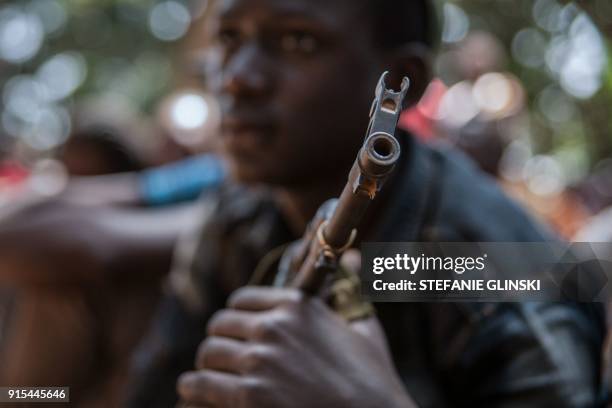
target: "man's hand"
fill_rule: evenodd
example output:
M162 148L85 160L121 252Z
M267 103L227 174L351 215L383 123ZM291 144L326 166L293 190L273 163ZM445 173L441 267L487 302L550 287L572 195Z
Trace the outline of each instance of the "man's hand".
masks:
M359 323L359 328L353 327L336 315L319 298L306 296L299 291L291 289L246 287L236 292L230 299L228 308L217 313L211 320L208 327L209 337L201 344L196 361L197 371L184 374L178 381L179 396L190 406L239 407L356 407L414 407L393 368L378 321L374 319Z

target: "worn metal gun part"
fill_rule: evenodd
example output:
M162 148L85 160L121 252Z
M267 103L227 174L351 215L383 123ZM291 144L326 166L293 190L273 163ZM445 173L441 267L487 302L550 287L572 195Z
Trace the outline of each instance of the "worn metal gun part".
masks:
M400 91L396 92L386 88L387 71L381 77L377 85L374 99L370 113L370 120L363 145L349 174L348 181L335 206L323 220L315 218L304 239L311 244L295 277L290 285L301 289L308 293L318 293L327 275L337 269L340 256L353 245L358 227L369 205L381 189L400 157L401 146L394 135L402 109L403 102L409 87L408 77L403 79Z

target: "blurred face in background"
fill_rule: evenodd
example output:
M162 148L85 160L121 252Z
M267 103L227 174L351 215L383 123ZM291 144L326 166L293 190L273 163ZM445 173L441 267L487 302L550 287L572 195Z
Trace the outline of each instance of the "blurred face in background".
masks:
M73 136L65 143L58 155L58 160L63 163L69 175L76 176L92 176L119 173L141 171L144 166L136 152L126 144L122 142L120 137L115 138L111 138L107 132L102 132L90 131L89 133L83 132Z
M222 113L222 149L235 179L249 183L265 183L290 187L316 182L330 173L347 172L363 139L375 85L384 68L376 48L368 19L360 9L361 0L220 0L214 4L210 20L213 52L218 56L219 65L210 78L211 86L220 101Z

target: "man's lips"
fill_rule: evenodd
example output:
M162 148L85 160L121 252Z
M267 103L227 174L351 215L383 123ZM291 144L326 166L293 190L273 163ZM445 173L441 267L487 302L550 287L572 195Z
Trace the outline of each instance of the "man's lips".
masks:
M266 119L254 118L225 117L222 122L223 138L227 148L231 151L242 152L260 148L264 146L271 141L275 127L272 121Z

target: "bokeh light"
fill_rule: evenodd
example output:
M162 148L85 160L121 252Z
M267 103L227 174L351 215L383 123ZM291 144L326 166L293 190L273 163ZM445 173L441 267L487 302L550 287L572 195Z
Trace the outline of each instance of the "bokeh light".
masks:
M516 79L501 73L492 72L483 75L474 83L473 96L475 101L481 112L490 117L504 117L516 113L522 105L523 101L522 89Z
M161 126L174 141L192 151L209 148L214 144L220 123L220 108L217 101L212 95L195 88L185 88L177 91L167 96L162 102L157 116Z
M468 32L470 24L468 16L465 13L460 7L451 3L446 3L443 10L444 14L444 20L442 38L443 42L448 43L455 43L464 39Z
M540 111L553 126L561 125L575 119L578 112L578 108L572 99L556 85L551 85L546 88L538 95L537 104Z
M534 68L538 68L544 64L544 56L546 52L547 42L543 34L535 28L526 28L517 33L512 43L512 50L514 58L520 63L527 67Z
M565 187L564 173L561 166L554 157L545 155L538 155L529 159L525 164L523 171L523 177L526 181L528 186L531 191L538 195L545 196L557 194Z
M0 10L0 58L12 63L19 63L27 61L36 55L42 45L44 38L44 30L43 25L39 17L34 14L24 12L14 7L5 7Z
M152 8L149 18L149 26L152 33L156 38L165 41L174 41L179 39L185 35L191 22L191 17L188 9L181 3L174 1L165 1Z
M457 25L457 16L462 13L468 17L468 32L457 42L444 42L438 64L440 76L449 88L440 105L443 128L452 140L458 140L459 135L482 131L481 139L498 138L506 146L499 163L499 175L506 181L524 186L530 193L542 197L551 197L562 193L573 185L583 183L589 174L599 172L597 163L612 155L612 145L609 108L612 104L612 67L608 53L609 44L598 30L607 28L601 22L612 21L612 4L605 0L595 0L589 4L590 15L581 8L583 3L558 0L542 0L515 2L503 0L458 0L445 3L445 30ZM493 46L496 40L502 51ZM477 47L474 43L489 44Z
M37 15L40 19L43 25L45 33L49 35L54 34L62 30L66 25L68 18L66 10L63 4L56 0L33 0L27 5L27 10L33 14Z
M36 162L32 170L32 174L28 181L28 188L42 196L52 196L57 194L64 190L68 182L68 174L63 164L56 160L50 159L43 159Z
M478 141L499 138L503 151L499 172L504 179L522 183L538 194L552 194L598 170L598 163L612 154L608 110L612 103L612 76L606 42L594 24L577 3L566 0L511 1L507 0L440 0L442 21L442 42L436 63L439 88L437 101L423 113L423 103L417 107L430 121L440 124L431 133L470 134ZM170 95L165 120L172 136L180 145L198 145L206 134L214 134L219 118L218 106L196 82L184 81L175 52L191 42L202 42L189 36L189 29L205 13L206 1L162 0L143 2L132 0L114 0L110 2L47 0L4 0L0 6L0 144L4 152L14 144L26 146L44 156L60 146L73 128L70 118L74 109L90 99L105 99L122 111L152 116L158 114L160 104ZM612 4L606 0L593 0L592 14L598 23L612 20ZM198 49L204 57L205 76L216 68L215 55L202 50ZM540 186L553 179L551 188Z
M464 126L478 115L479 109L473 97L472 88L471 84L464 81L452 86L445 94L441 102L439 116L442 122L448 126L458 128Z
M567 53L559 71L560 82L563 89L575 97L584 99L589 98L595 94L600 88L602 84L602 75L607 62L605 50L601 36L588 17L583 13L576 17L569 30L568 37Z
M45 88L46 96L49 101L59 101L73 94L84 81L87 73L87 67L83 57L77 53L71 52L65 52L54 56L47 60L43 64L38 70L36 75L38 80Z
M204 125L209 115L209 109L205 99L201 96L196 94L187 93L178 97L172 107L171 116L174 123L179 129L190 130L195 129Z

